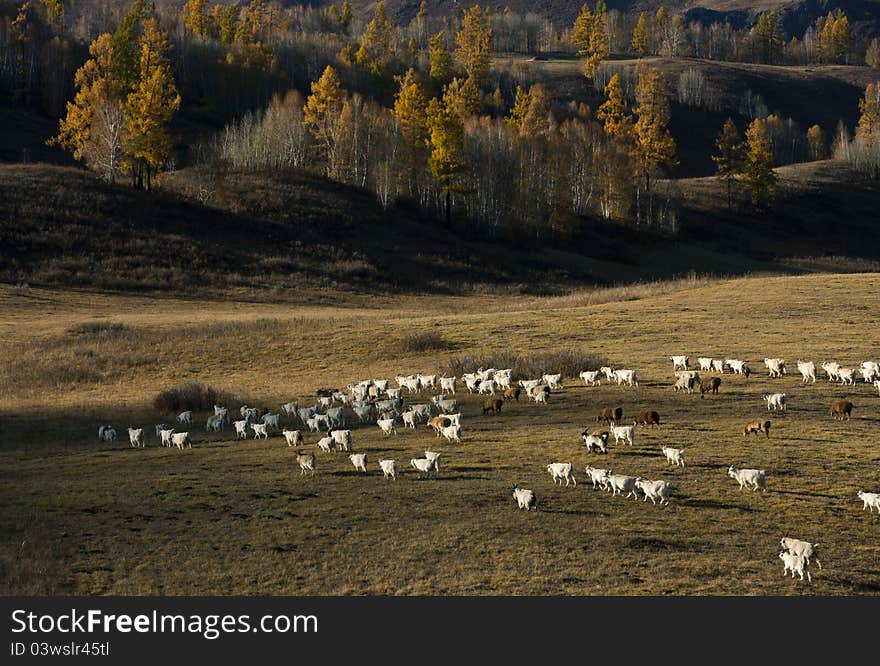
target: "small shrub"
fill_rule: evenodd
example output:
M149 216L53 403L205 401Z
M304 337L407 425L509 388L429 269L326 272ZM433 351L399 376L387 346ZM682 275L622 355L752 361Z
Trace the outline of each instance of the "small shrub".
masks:
M441 333L433 331L423 332L410 334L400 339L398 343L398 348L401 353L416 353L441 350L447 350L453 348L453 345L443 337Z
M175 413L187 410L197 411L202 410L211 410L215 404L221 404L230 403L233 399L230 394L196 382L187 382L176 387L162 391L153 399L153 406L158 411Z
M116 338L130 331L130 328L121 323L101 322L83 322L66 329L69 334L80 338L103 339Z
M546 373L551 374L561 373L564 377L577 377L582 370L595 370L604 365L608 365L607 359L597 354L587 351L569 349L519 354L511 351L489 352L460 356L450 360L444 370L444 374L460 376L465 373L470 373L479 369L495 368L499 369L512 368L514 379L537 378Z

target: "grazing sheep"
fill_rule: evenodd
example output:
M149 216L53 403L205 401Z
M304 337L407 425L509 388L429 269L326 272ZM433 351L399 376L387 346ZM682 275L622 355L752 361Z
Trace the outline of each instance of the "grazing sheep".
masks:
M350 430L333 430L328 432L328 435L332 437L336 444L337 448L347 452L352 452L352 438Z
M614 373L618 386L625 383L629 386L638 386L637 374L635 370L615 370Z
M665 456L668 463L683 467L685 466L684 457L684 453L685 449L678 449L671 447L661 447L661 451Z
M145 440L144 433L143 429L136 429L129 427L128 431L130 442L131 447L138 447L143 448L145 445Z
M503 395L504 400L516 400L518 403L522 390L522 389L518 387L513 387L504 390Z
M224 428L224 421L222 416L217 415L213 415L207 418L206 425L206 432L221 432Z
M573 468L571 463L552 463L547 465L547 471L550 473L555 485L558 479L560 486L564 478L566 487L572 482L576 487L577 483L573 473Z
M600 367L600 371L604 374L607 381L610 382L615 380L614 370L611 367L605 366Z
M537 499L536 495L532 490L521 488L517 485L513 486L513 497L516 501L519 509L524 509L529 511L533 508L537 511Z
M735 359L725 359L724 363L731 369L734 374L744 375L748 376L749 372L747 365L747 361L743 360Z
M302 408L297 408L297 414L303 424L303 425L307 425L308 420L314 417L317 412L317 407L304 407ZM247 415L244 411L245 408L242 408L242 416L247 418Z
M835 362L823 362L819 365L826 373L829 382L837 381L839 377L840 364Z
M502 409L504 403L504 399L490 398L484 402L482 410L484 415L485 415L491 412L494 413L499 413Z
M607 454L607 442L609 434L606 430L598 433L591 433L586 430L582 431L582 439L589 453L592 453L594 448L598 448L600 453Z
M804 558L809 565L811 556L816 562L821 569L822 567L817 549L819 545L810 542L788 537L783 537L780 541L781 546L793 555L798 555Z
M780 358L765 358L764 363L769 371L769 377L779 377L787 373L784 359Z
M282 433L285 438L289 447L295 447L301 445L304 441L302 433L298 430L291 431L291 430L284 429Z
M412 410L401 413L401 415L404 427L409 427L415 429L417 424L421 422L421 413Z
M610 428L611 433L615 439L615 444L619 443L622 440L630 446L634 445L635 427L633 426L612 426Z
M724 367L725 363L723 359L713 359L711 364L712 370L720 374L724 374Z
M418 476L419 479L436 477L436 469L433 461L426 458L422 458L418 459L414 458L410 461L412 467L417 470Z
M354 453L349 455L349 458L353 465L356 471L361 471L365 473L367 472L366 467L366 463L368 462L366 453L360 453L354 454Z
M155 430L156 436L157 438L161 437L161 431L169 428L169 426L163 423L164 424L159 424L155 426Z
M871 493L860 491L857 494L858 498L863 500L863 510L868 509L871 514L874 508L876 508L880 514L880 493Z
M229 413L228 408L220 406L215 404L213 408L215 416L220 416L224 422L229 422Z
M710 393L718 394L718 389L722 381L720 377L714 377L706 381L702 381L700 384L700 389L701 397L703 397L705 393Z
M852 385L856 384L855 383L856 368L840 368L838 371L838 376L842 384Z
M643 501L647 501L650 497L652 504L656 505L658 499L661 505L668 505L672 487L670 483L661 480L651 481L637 477L635 480L635 486L643 492L645 496Z
M771 426L771 420L756 419L746 424L743 429L743 436L747 436L751 434L756 434L762 431L768 439Z
M870 383L880 376L880 363L869 361L860 363L860 371L866 384Z
M268 436L268 432L266 424L256 423L251 423L250 426L254 434L254 439L262 438L267 440Z
M438 473L440 470L440 462L442 455L442 453L430 451L425 451L425 458L432 461L435 469Z
M181 423L192 424L193 420L193 411L183 411L176 417L178 422Z
M116 430L112 426L108 425L99 426L98 431L98 438L102 441L116 441L117 437Z
M238 421L234 421L233 425L237 434L240 439L247 439L248 420L240 420Z
M455 396L455 389L456 377L439 377L441 391L448 391Z
M689 376L682 376L678 377L672 388L676 391L685 391L689 394L693 393L693 388L695 381L695 377L687 375Z
M287 416L295 416L298 408L298 401L291 401L281 405L281 409L283 413Z
M383 478L387 479L389 476L395 481L397 477L397 465L395 460L391 459L378 460L379 467L383 473Z
M546 404L551 390L549 386L545 385L541 385L529 390L528 393L529 397L537 403Z
M596 421L597 423L601 421L611 425L618 423L622 420L623 411L623 407L606 407L601 410L597 416Z
M612 491L612 495L622 495L623 490L627 491L626 499L631 496L637 501L637 494L636 477L619 474L609 474L605 476L606 482Z
M802 376L802 383L808 383L811 379L814 384L816 381L816 370L815 363L811 361L807 362L799 360L797 362L797 367Z
M712 371L712 359L707 357L699 357L698 362L700 366L700 371Z
M542 381L548 385L552 389L557 389L562 388L562 374L544 374L542 377Z
M458 411L460 407L459 402L455 399L439 399L436 404L438 408L442 412L454 412ZM427 416L430 417L430 414Z
M600 378L599 380L600 371L583 371L579 373L579 377L583 380L586 386L595 386L600 384Z
M831 408L831 416L839 420L847 419L851 418L853 406L852 402L845 400L839 400L832 403Z
M387 436L393 433L397 434L396 433L396 419L393 418L389 419L381 419L377 420L377 425L383 433Z
M672 356L670 357L673 363L673 370L681 369L688 370L689 366L689 357L685 355L681 355L677 356Z
M768 411L775 411L777 410L786 411L786 394L782 393L777 393L773 394L763 394L763 400L767 403Z
M760 487L766 493L766 481L765 470L749 469L740 469L731 465L728 470L728 476L738 481L740 485L740 491L747 486L752 486L752 490L755 491Z
M296 459L300 467L300 473L302 477L307 471L311 473L311 476L314 476L316 469L316 459L314 452L304 453L296 452Z
M170 447L174 445L172 437L174 433L174 429L173 428L169 429L164 429L160 431L161 442L163 447Z
M601 487L602 490L607 490L607 477L612 474L612 470L595 468L589 465L585 466L585 472L591 480L593 484L593 488Z
M784 562L784 578L790 572L793 579L796 573L800 575L800 580L804 579L804 573L806 573L809 582L811 582L811 575L809 569L809 564L806 559L798 555L794 555L783 550L779 554L779 558Z
M461 443L461 427L456 425L452 425L447 427L442 428L440 432L447 440L456 442Z
M428 420L426 426L434 429L438 438L440 437L443 428L453 425L452 420L445 415L439 415Z
M182 450L186 446L192 449L192 444L191 440L189 436L189 432L184 432L180 433L172 433L171 438L172 445L173 445Z
M331 408L327 410L326 415L330 423L331 427L345 427L346 421L344 407L340 406L340 407Z
M364 423L370 420L374 417L374 406L370 404L363 405L359 405L353 406L353 410L361 423Z
M320 439L317 444L318 448L322 451L327 452L335 451L336 447L336 442L333 437L329 435Z
M659 429L660 425L660 417L658 412L653 410L644 410L637 415L633 422L633 426L640 425L649 426L653 429L656 425Z
M489 393L494 396L497 388L497 383L493 380L484 380L479 384L478 391L479 394Z

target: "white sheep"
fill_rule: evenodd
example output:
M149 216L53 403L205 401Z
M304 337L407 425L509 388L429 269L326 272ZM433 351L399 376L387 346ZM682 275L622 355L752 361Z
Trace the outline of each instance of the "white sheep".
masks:
M267 440L268 436L268 433L266 424L256 423L252 423L250 426L254 434L254 439L262 438Z
M685 355L681 355L677 356L672 356L670 357L673 363L673 370L681 369L686 370L689 368L689 357Z
M542 377L542 381L548 385L549 385L551 389L557 389L562 388L562 374L544 374Z
M784 359L780 358L764 358L764 365L768 368L770 377L778 377L787 373Z
M289 447L295 447L303 444L304 439L302 433L298 430L290 430L284 429L282 433Z
M661 449L666 458L668 463L683 467L685 466L684 457L685 448L679 449L663 446Z
M130 445L133 447L139 447L143 448L145 445L145 440L144 433L143 429L136 429L129 427L128 432L130 440Z
M583 380L586 386L595 386L600 384L599 376L600 372L598 371L583 371L579 373L579 377Z
M615 439L615 444L623 441L631 446L634 444L635 428L634 426L616 426L612 425L610 428L611 433Z
M661 505L668 505L672 486L668 482L660 480L653 481L645 480L638 476L635 480L635 486L643 492L645 496L644 501L650 498L652 503L656 505L658 499Z
M395 481L397 477L397 464L395 460L391 459L378 460L379 467L383 473L383 478L388 478L389 476Z
M594 489L600 486L602 490L606 490L608 488L607 481L607 477L612 474L612 470L607 469L594 468L588 464L585 468L585 472L592 482Z
M755 491L759 488L766 493L766 479L765 470L749 469L740 469L731 465L728 470L728 476L738 481L740 487L740 491L747 486L752 486L752 490Z
M186 446L192 449L192 444L191 440L189 436L189 432L184 432L180 433L173 433L171 436L171 441L173 445L182 450Z
M441 428L440 432L446 439L452 441L460 443L461 441L461 427L456 425L450 425L450 426Z
M768 411L775 411L777 410L786 411L786 394L782 393L777 393L773 394L763 394L763 400L767 403Z
M853 385L855 384L856 370L855 368L847 368L841 367L838 371L838 376L842 384Z
M352 448L352 438L350 430L334 430L329 432L329 434L334 440L338 448L347 452L351 452Z
M806 573L809 582L811 582L811 575L809 569L809 564L806 559L799 555L795 555L783 550L779 554L779 558L784 562L784 578L790 572L793 579L796 573L800 575L800 580L804 579L804 573Z
M868 509L872 514L875 507L880 514L880 493L871 493L860 491L857 494L858 498L863 500L863 510Z
M112 426L108 425L99 426L98 431L98 436L101 441L116 441L117 437L116 430Z
M336 446L336 442L332 436L327 436L320 439L317 444L319 450L326 452L330 452L335 450Z
M248 421L246 420L233 421L233 425L237 434L240 439L246 439L247 435Z
M811 556L816 562L820 568L822 568L817 549L819 544L788 537L783 537L780 541L781 546L793 555L798 555L804 558L809 565Z
M623 490L627 491L627 498L631 496L637 501L637 486L635 485L636 477L619 474L614 474L608 473L605 478L607 486L612 490L612 495L622 495Z
M456 377L439 377L440 386L441 390L450 392L451 394L455 395L455 389Z
M377 425L383 433L387 436L393 433L397 434L396 433L396 419L393 418L389 419L380 419L377 421Z
M721 374L724 374L724 367L725 363L723 359L713 359L711 363L711 368L712 370Z
M521 488L516 484L513 488L513 497L516 501L519 509L524 509L529 511L533 508L537 511L537 499L536 495L532 490Z
M192 424L193 420L193 412L188 410L182 412L176 417L178 422L181 423Z
M440 471L440 462L442 455L442 453L430 451L425 451L425 458L431 461L434 465L435 470L438 472Z
M366 453L354 453L349 455L349 458L353 465L356 471L361 471L365 473L367 472L366 467L366 463L368 462Z
M797 367L802 376L802 382L806 383L811 380L814 384L816 381L816 370L815 363L811 361L807 362L799 360L797 362Z
M724 363L728 365L734 374L744 375L746 369L747 361L738 359L725 359Z
M698 360L700 366L700 370L705 371L712 371L712 358L706 357L699 357Z
M577 483L573 473L573 468L571 463L552 463L547 465L547 471L550 473L555 485L558 479L560 486L564 478L566 487L572 482L576 487Z
M839 374L840 364L835 362L823 362L819 365L826 373L829 382L837 381L839 378Z
M614 370L614 376L618 385L625 384L629 386L638 386L637 374L635 370Z
M414 458L410 461L412 467L417 470L418 476L419 479L436 477L436 468L433 461L426 458Z
M174 433L174 428L164 429L160 430L161 443L163 447L170 447L174 445L172 437Z
M606 430L599 434L591 433L585 430L582 434L582 439L589 453L592 453L594 448L598 449L600 453L607 454L607 443L609 434Z

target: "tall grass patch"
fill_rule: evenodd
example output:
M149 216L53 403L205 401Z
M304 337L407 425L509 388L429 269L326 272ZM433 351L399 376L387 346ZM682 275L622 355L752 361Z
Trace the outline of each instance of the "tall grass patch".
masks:
M587 350L569 349L562 349L542 352L520 353L505 350L497 351L487 351L463 355L451 359L443 369L444 374L457 376L483 369L494 368L501 369L512 368L514 378L536 378L544 374L561 374L567 377L577 377L582 370L594 370L609 363L604 356Z

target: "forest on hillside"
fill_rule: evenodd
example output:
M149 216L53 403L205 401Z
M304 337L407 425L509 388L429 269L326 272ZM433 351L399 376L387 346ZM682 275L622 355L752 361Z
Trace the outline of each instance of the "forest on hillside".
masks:
M450 226L460 218L487 235L511 231L537 239L570 235L589 217L674 232L678 208L689 193L676 186L675 176L684 161L709 158L725 189L727 210L770 211L777 194L776 166L836 157L875 179L880 171L880 85L869 82L862 91L854 123L804 124L770 109L760 95L745 94L733 114L721 102L723 92L695 65L703 61L807 71L815 67L880 73L880 41L855 34L842 10L819 16L800 34L786 34L778 11L761 12L752 25L694 21L661 5L656 12L608 10L603 0L583 7L572 25L558 25L549 17L470 6L453 15L431 15L424 4L409 22L396 24L379 1L370 15L356 15L348 1L319 7L261 0L228 3L193 0L184 3L93 0L0 0L0 102L11 110L48 117L57 124L47 143L73 157L102 179L152 191L169 170L188 169L191 197L210 205L228 171L303 170L371 193L386 210L405 202ZM573 64L589 94L568 95L523 67L551 59ZM690 111L715 137L713 154L696 156L679 148L687 137L673 134L673 115ZM658 65L663 58L694 61L674 76Z

